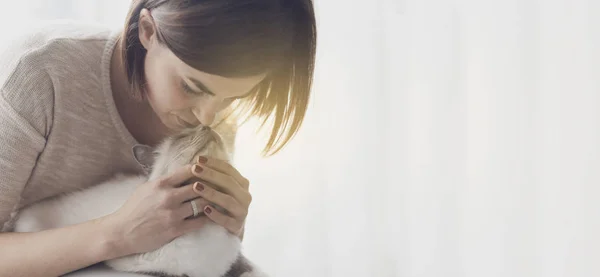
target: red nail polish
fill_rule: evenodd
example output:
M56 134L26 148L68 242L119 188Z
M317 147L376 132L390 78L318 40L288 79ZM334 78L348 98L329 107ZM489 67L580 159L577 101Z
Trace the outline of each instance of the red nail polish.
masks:
M205 212L206 214L210 214L212 211L212 209L208 206L205 207Z
M197 165L194 165L194 169L193 169L195 173L200 174L203 170L203 168Z
M204 185L199 183L200 182L196 182L194 185L193 189L197 192L200 192L204 190Z
M201 183L197 182L196 182L193 187L194 191L197 191L195 192L199 193L203 191L205 187Z
M203 156L199 156L197 160L199 161L197 162L202 164L206 163L208 159L207 158Z

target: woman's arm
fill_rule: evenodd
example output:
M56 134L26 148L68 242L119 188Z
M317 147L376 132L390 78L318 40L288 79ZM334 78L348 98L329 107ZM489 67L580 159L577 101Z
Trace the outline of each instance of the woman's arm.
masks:
M121 256L119 248L118 235L114 233L105 217L94 220L66 227L31 233L0 233L0 277L35 277L60 276L96 263Z
M101 219L63 228L31 233L4 233L5 223L11 221L11 214L18 205L25 187L33 172L38 158L46 147L46 138L53 124L54 98L54 83L46 69L46 56L39 50L44 42L35 33L11 42L10 46L0 53L0 60L4 66L0 68L0 276L25 276L29 277L40 276L59 276L71 271L114 257L119 253L112 247L117 245L109 231L112 227Z

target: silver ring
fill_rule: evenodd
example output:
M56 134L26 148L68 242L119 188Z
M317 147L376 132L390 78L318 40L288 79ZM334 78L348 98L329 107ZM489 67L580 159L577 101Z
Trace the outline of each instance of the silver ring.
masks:
M198 208L196 204L195 200L193 200L190 202L192 207L193 212L193 216L196 217L199 213Z

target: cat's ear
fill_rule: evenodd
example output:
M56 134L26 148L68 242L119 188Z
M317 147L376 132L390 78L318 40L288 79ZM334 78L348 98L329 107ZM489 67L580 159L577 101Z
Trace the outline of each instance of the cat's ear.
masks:
M143 170L147 173L149 173L151 167L154 162L154 157L153 148L149 146L140 144L135 144L132 149L134 158L139 163Z

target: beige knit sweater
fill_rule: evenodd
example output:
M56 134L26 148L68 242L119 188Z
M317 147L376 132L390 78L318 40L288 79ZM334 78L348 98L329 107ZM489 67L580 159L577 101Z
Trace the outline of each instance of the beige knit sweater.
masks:
M96 26L60 23L47 26L23 35L19 40L8 43L0 54L0 225L2 232L13 230L11 220L19 208L58 194L91 186L109 178L116 172L142 173L142 169L133 158L131 148L137 143L122 122L114 103L109 79L110 58L115 45L117 32Z

